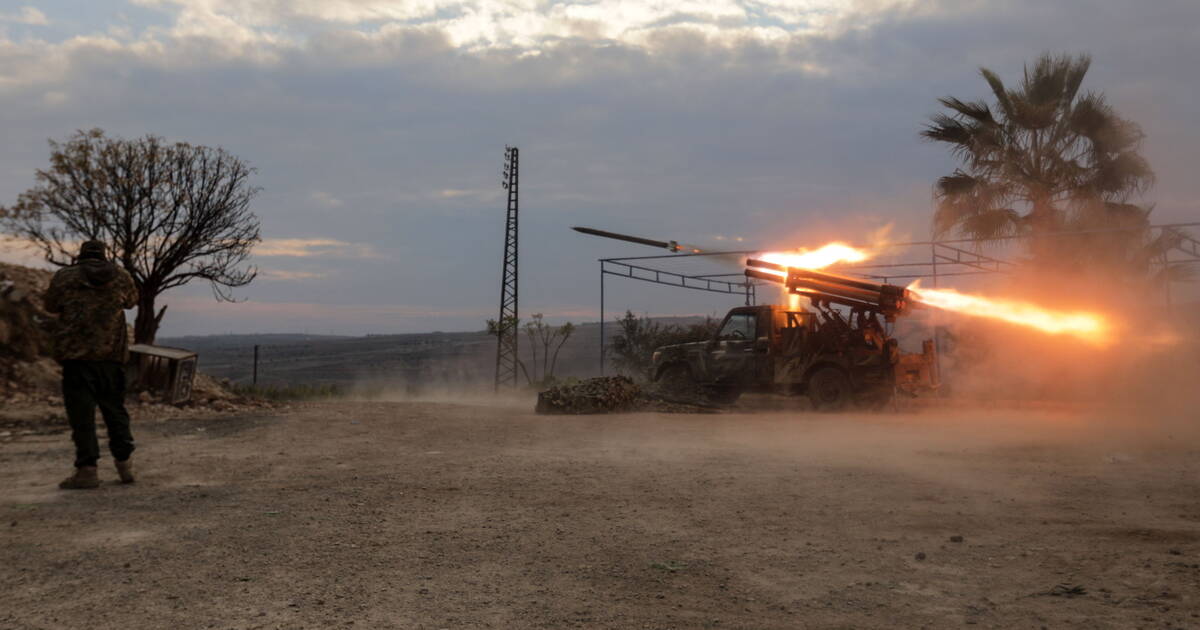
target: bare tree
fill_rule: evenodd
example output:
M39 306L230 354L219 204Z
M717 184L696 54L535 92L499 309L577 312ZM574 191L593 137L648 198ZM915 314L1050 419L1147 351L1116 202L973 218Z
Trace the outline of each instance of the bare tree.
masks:
M249 284L258 273L255 267L243 266L259 238L259 222L248 206L260 189L250 185L251 166L222 149L182 143L171 144L154 134L132 140L107 137L102 130L80 131L65 142L50 141L50 168L36 171L36 186L19 195L15 205L0 209L6 231L40 246L48 262L59 266L70 265L80 240L105 241L117 262L131 274L141 295L135 325L135 341L152 344L167 308L155 309L159 294L197 279L208 280L218 301L232 300L231 289Z
M528 346L531 357L532 375L524 360L518 358L517 362L529 385L548 386L556 381L555 372L559 352L576 330L575 324L568 322L558 327L545 323L542 313L533 313L530 321L522 324L518 318L508 318L503 327L494 319L486 319L486 329L488 334L495 336L499 335L502 329L515 328L524 331L530 342ZM539 360L539 345L542 349Z
M544 322L543 313L534 313L529 321L522 327L530 341L530 346L533 357L533 381L546 386L555 380L554 373L559 352L563 346L575 331L575 327L572 323L568 322L561 326L553 326ZM539 372L538 345L542 347L540 371L541 378L538 378Z

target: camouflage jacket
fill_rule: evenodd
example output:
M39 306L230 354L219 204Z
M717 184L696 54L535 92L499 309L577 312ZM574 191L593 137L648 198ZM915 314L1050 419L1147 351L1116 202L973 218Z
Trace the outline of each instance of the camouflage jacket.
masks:
M53 356L60 361L71 360L114 361L125 363L128 357L127 328L123 311L137 305L138 292L129 273L112 263L98 260L84 260L77 264L60 269L53 277L43 300L46 311L60 315L53 334Z

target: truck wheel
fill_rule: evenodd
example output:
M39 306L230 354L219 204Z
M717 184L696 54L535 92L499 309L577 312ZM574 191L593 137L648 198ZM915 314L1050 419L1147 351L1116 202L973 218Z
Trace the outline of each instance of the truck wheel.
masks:
M674 364L666 367L659 376L657 382L661 389L676 394L690 394L694 393L695 387L695 383L687 366L682 364Z
M821 367L810 376L807 389L809 399L816 410L827 412L843 410L848 404L852 396L851 386L849 380L843 371L833 367Z

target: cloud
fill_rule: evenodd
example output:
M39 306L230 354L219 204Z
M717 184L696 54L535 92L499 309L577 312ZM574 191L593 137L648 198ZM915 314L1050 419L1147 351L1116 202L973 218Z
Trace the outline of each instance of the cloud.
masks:
M521 146L522 306L547 313L597 301L596 258L658 252L570 233L573 225L731 248L812 246L822 240L860 241L883 221L917 238L927 235L932 181L954 169L954 157L916 136L943 94L972 100L989 94L976 69L983 64L1015 83L1025 62L1041 50L1093 53L1095 61L1084 88L1106 91L1117 110L1145 126L1147 156L1158 173L1156 222L1194 218L1200 183L1194 174L1200 131L1193 111L1200 87L1186 80L1200 52L1193 26L1200 21L1196 0L1106 4L1101 12L1080 1L838 3L822 19L812 11L832 4L782 0L678 4L601 1L613 22L593 21L584 2L557 3L539 16L534 3L285 2L277 0L158 2L128 13L152 17L115 31L94 23L50 41L0 27L0 125L7 133L0 157L0 204L13 201L47 162L46 140L96 125L124 138L148 134L225 148L256 166L254 210L268 239L255 252L264 268L328 276L257 282L240 292L253 301L423 304L446 315L385 320L362 328L418 331L479 326L472 309L494 317L504 220L500 149L507 143ZM716 312L730 306L723 297L608 279L607 309L613 312ZM354 320L350 311L299 311L281 330L301 321ZM175 310L167 321L189 321ZM714 234L746 239L716 241ZM512 24L528 12L529 24Z
M314 280L327 278L331 275L327 272L288 271L284 270L259 269L258 273L258 277L266 280L287 281Z
M29 241L6 235L0 234L0 262L45 269L53 269L57 267L45 261L42 250Z
M267 238L254 247L253 254L260 257L294 257L301 258L316 257L374 259L383 258L372 245L361 243L351 243L331 238Z
M27 25L45 26L51 24L46 15L36 8L31 6L24 6L15 12L9 13L0 13L0 22L8 22Z
M280 332L310 330L343 334L392 333L438 330L482 330L487 317L495 316L491 308L443 308L424 306L382 305L367 303L350 303L330 304L301 301L268 302L255 300L232 303L219 303L212 299L199 296L168 295L162 300L171 306L160 335L167 336L194 334L220 334L235 330L239 332Z
M829 33L853 27L860 28L887 10L919 5L912 0L682 0L670 3L659 0L569 0L547 3L524 0L418 0L398 3L392 0L300 0L289 2L274 0L139 0L143 5L177 10L176 34L216 35L220 28L228 29L226 36L245 41L247 32L302 32L313 25L381 33L402 28L434 28L446 34L453 46L466 49L509 48L535 49L556 42L569 40L648 45L659 32L686 29L716 38L778 40L792 33Z
M162 336L193 334L220 334L229 332L231 322L236 322L237 332L277 332L306 330L347 334L426 332L434 330L451 331L479 331L485 327L485 321L496 316L494 309L473 306L452 308L434 306L386 305L364 302L332 304L297 300L272 302L256 300L232 303L215 301L209 297L167 294L162 301L170 304L169 314L164 321ZM597 311L583 307L566 307L561 309L546 309L544 315L551 323L595 319Z
M0 91L61 84L100 65L147 68L163 72L224 68L232 64L263 68L287 68L298 63L314 68L360 68L366 65L420 68L431 78L468 78L495 85L502 78L512 82L572 82L599 72L624 69L650 55L674 65L705 61L716 67L727 65L789 64L816 75L830 71L811 54L809 43L867 27L892 15L917 13L915 0L807 0L797 3L750 0L716 0L667 3L656 0L570 0L546 6L524 0L464 0L398 3L369 0L282 2L275 0L138 0L138 4L167 12L168 24L132 28L124 24L104 25L54 41L31 38L11 40L0 31ZM468 55L465 60L443 57L450 53Z
M58 42L32 38L13 40L0 33L0 89L54 84L91 67L99 58L175 72L185 69L218 67L235 61L261 67L285 67L299 58L334 68L366 63L414 65L431 55L452 51L510 63L562 50L564 60L592 48L613 61L621 61L620 49L670 57L683 53L691 58L711 48L753 49L758 56L770 52L775 62L793 61L813 73L827 70L812 59L797 59L791 51L803 51L806 41L860 30L896 14L915 15L931 6L914 0L804 0L796 3L765 0L568 0L547 5L527 0L452 0L405 2L374 0L315 0L292 2L273 0L135 0L137 4L164 12L168 22L132 28L127 24L98 25L92 30L73 33ZM557 67L557 75L539 76L539 80L568 78L590 70L588 63ZM27 6L9 19L46 19L39 11Z

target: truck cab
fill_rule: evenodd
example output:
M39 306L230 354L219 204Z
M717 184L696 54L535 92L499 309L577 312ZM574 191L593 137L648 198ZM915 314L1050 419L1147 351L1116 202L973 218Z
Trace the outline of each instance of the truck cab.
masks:
M688 387L700 389L707 398L718 403L732 403L745 391L771 392L807 396L818 410L842 409L851 403L889 400L899 382L909 382L912 365L932 362L932 344L926 345L927 358L903 361L895 340L890 339L874 312L855 308L847 315L826 305L817 305L815 311L772 305L738 307L729 311L711 340L661 347L653 353L655 379L666 389Z

